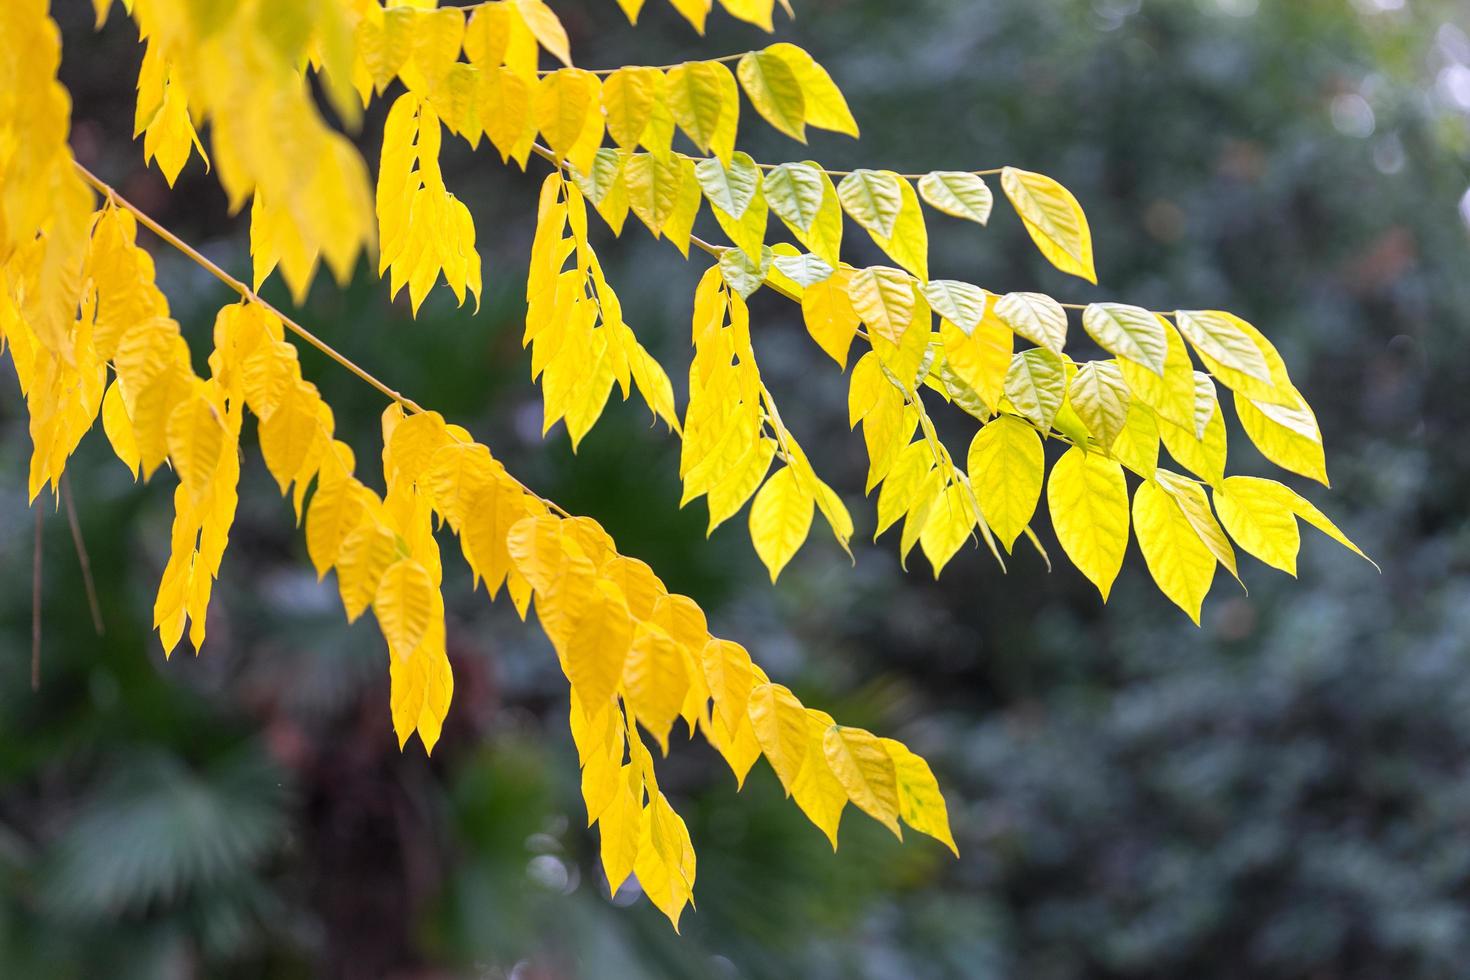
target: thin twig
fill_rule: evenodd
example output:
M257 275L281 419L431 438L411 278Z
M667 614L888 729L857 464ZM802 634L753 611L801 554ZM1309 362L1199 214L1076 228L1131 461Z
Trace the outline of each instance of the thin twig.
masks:
M82 576L89 607L95 631L99 637L105 635L105 629L94 579L92 573L90 561L67 476L63 475L60 482L60 488L75 549Z
M37 502L33 501L32 506L35 511L33 553L32 640L31 663L31 688L33 692L39 690L40 681L42 625L41 620L42 605L43 507Z

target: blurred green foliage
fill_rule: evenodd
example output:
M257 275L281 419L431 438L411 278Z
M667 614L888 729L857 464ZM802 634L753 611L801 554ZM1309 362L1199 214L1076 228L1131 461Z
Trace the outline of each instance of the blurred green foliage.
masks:
M702 504L678 511L677 446L633 405L613 407L575 457L559 429L544 440L517 324L538 174L508 174L488 155L455 152L447 176L474 210L486 256L487 302L477 317L438 295L414 322L366 270L348 290L320 282L301 317L395 385L469 426L533 486L603 524L812 704L904 739L931 758L948 793L962 860L919 838L903 846L851 815L837 857L759 768L739 797L717 758L700 743L677 744L662 770L700 850L697 908L677 938L631 887L607 899L577 791L562 679L540 634L450 570L450 645L458 686L444 741L432 759L394 746L386 710L386 654L372 625L343 626L333 587L315 582L290 511L253 457L204 655L163 661L147 628L169 512L165 491L131 484L99 436L86 441L70 472L108 631L93 635L66 521L45 502L42 688L28 690L33 517L24 504L25 425L12 385L0 408L0 874L0 975L22 977L360 976L881 978L1456 977L1470 957L1470 455L1466 348L1470 332L1470 21L1460 3L1386 0L803 0L780 36L808 46L842 84L865 131L861 143L820 136L809 153L753 126L754 155L913 170L1017 165L1056 175L1089 209L1103 284L1096 290L1043 268L1017 222L999 215L988 230L934 219L935 270L1006 290L1042 286L1068 299L1229 308L1257 323L1279 344L1324 428L1335 491L1311 494L1383 565L1383 573L1309 538L1298 582L1248 562L1249 596L1220 584L1197 631L1155 593L1134 553L1106 611L1080 576L1018 554L1006 576L975 551L933 583L919 559L905 576L887 539L846 561L828 542L809 545L773 591L736 520L705 540ZM231 269L247 268L242 230L209 177L192 169L171 195L128 137L137 45L122 22L92 35L87 4L60 0L79 157ZM782 299L755 299L756 346L788 420L860 514L861 444L845 432L843 385ZM630 320L679 379L696 268L637 231L601 249ZM582 64L659 63L762 44L759 33L719 19L704 42L654 2L634 32L604 0L561 5ZM377 396L310 356L304 360L362 459L377 455ZM199 354L223 294L195 268L159 253L161 280ZM1260 461L1247 444L1232 445L1232 469L1250 473Z

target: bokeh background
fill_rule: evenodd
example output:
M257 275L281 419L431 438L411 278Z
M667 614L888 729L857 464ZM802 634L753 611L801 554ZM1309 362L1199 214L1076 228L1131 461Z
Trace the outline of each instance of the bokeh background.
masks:
M1018 553L1007 574L972 549L934 583L921 557L902 573L893 539L855 548L855 567L819 532L773 589L752 553L741 516L705 540L703 502L678 510L677 444L635 404L614 403L576 456L560 427L544 439L518 323L537 182L459 144L445 156L449 185L472 205L486 266L485 304L477 316L439 292L415 321L366 267L348 290L321 280L299 317L392 384L470 427L534 487L602 524L811 704L911 743L940 774L963 859L915 834L905 847L850 810L836 857L760 765L738 797L728 771L702 743L676 744L660 778L689 823L700 858L696 903L679 937L632 887L608 899L577 789L562 680L545 640L449 565L449 644L458 684L444 739L430 760L415 741L400 755L389 727L384 646L371 622L345 627L332 583L316 583L290 510L253 454L203 653L164 660L148 625L171 512L167 487L134 485L96 433L68 470L107 628L95 636L65 516L46 508L41 687L29 690L33 518L24 501L26 426L13 381L0 402L0 974L8 977L977 978L1456 978L1470 967L1470 336L1470 10L1451 0L801 0L776 36L806 45L840 81L865 132L860 143L816 134L811 152L830 166L973 169L1009 163L1053 174L1074 190L1091 216L1103 285L1098 290L1048 269L1003 204L988 229L932 217L935 272L1006 290L1238 311L1273 337L1321 419L1334 489L1303 488L1381 563L1382 575L1309 530L1298 581L1242 557L1249 593L1220 580L1197 630L1153 588L1135 550L1105 610L1081 575ZM245 229L196 159L171 193L130 138L137 38L123 17L94 34L84 0L58 0L79 158L232 271L248 270ZM787 419L871 535L861 442L844 424L844 383L779 296L753 300L756 347ZM600 251L633 325L679 383L687 367L690 296L701 269L631 225L621 242L600 231ZM608 0L557 2L581 64L661 63L761 46L766 37L716 13L703 40L654 0L635 31ZM159 277L201 360L215 309L233 298L198 269L158 248ZM379 398L345 373L303 356L361 459L376 458ZM809 156L757 123L747 145L763 161ZM1264 461L1238 439L1231 469L1266 473ZM946 438L968 440L968 419L946 418ZM373 156L381 108L361 137ZM876 261L851 234L853 260Z

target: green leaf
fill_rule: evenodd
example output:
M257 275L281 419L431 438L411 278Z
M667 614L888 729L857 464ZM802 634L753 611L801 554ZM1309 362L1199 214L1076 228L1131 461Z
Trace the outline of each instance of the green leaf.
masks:
M834 272L833 267L816 255L805 253L792 256L777 255L773 257L773 266L788 278L803 287L807 287L830 278Z
M805 232L811 229L822 208L825 186L823 175L817 168L801 163L787 163L776 167L765 175L763 190L771 210L796 232Z
M1091 434L1104 449L1110 449L1125 427L1131 395L1115 360L1086 362L1076 373L1069 388L1070 403L1078 416Z
M985 225L991 212L993 203L992 193L982 178L975 174L966 172L936 171L927 174L918 181L918 189L925 202L941 212Z
M732 156L728 165L713 157L700 160L695 168L699 183L710 203L730 217L737 220L742 218L761 185L761 172L751 157L743 151L736 151Z
M1013 331L1038 345L1060 354L1065 344L1068 325L1066 311L1056 300L1042 293L1030 292L1014 292L1006 294L998 299L995 306L995 312Z
M1176 311L1175 320L1181 333L1196 349L1229 368L1268 384L1272 382L1272 373L1265 357L1254 340L1240 325L1243 321L1229 313L1218 311Z
M933 280L921 284L921 289L934 311L967 334L971 333L984 317L989 296L983 289L968 283L952 280Z
M727 248L720 254L719 265L722 276L728 285L743 299L748 299L764 282L773 260L770 247L762 247L762 262L757 266L744 251L738 248Z
M1062 405L1066 392L1066 365L1060 356L1044 348L1034 348L1015 355L1005 379L1005 395L1018 412L1044 430L1049 429Z
M1104 349L1116 356L1144 366L1163 378L1169 346L1165 327L1153 313L1138 307L1116 303L1092 303L1083 311L1083 325L1088 334Z
M837 188L839 198L844 209L856 222L877 238L887 239L891 238L904 205L903 180L894 172L859 169L844 177Z

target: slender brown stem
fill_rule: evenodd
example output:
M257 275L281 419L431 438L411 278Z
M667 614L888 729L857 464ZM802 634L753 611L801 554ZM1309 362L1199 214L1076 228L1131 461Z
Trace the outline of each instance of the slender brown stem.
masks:
M426 412L419 404L384 383L273 305L263 299L242 281L232 276L139 208L118 194L114 188L99 178L79 162L74 162L79 172L90 185L114 204L132 213L139 222L164 241L199 265L246 300L259 306L276 316L288 330L410 413L419 414ZM558 504L536 493L515 478L510 477L524 492L540 500L555 512L567 517L572 516Z
M60 488L74 546L81 572L90 612L96 634L101 637L106 633L88 552L81 529L68 477L63 475L60 482Z
M32 691L39 691L40 682L42 626L41 622L42 604L43 534L43 509L38 502L33 501L32 505L35 512L33 552L32 641L30 682Z

